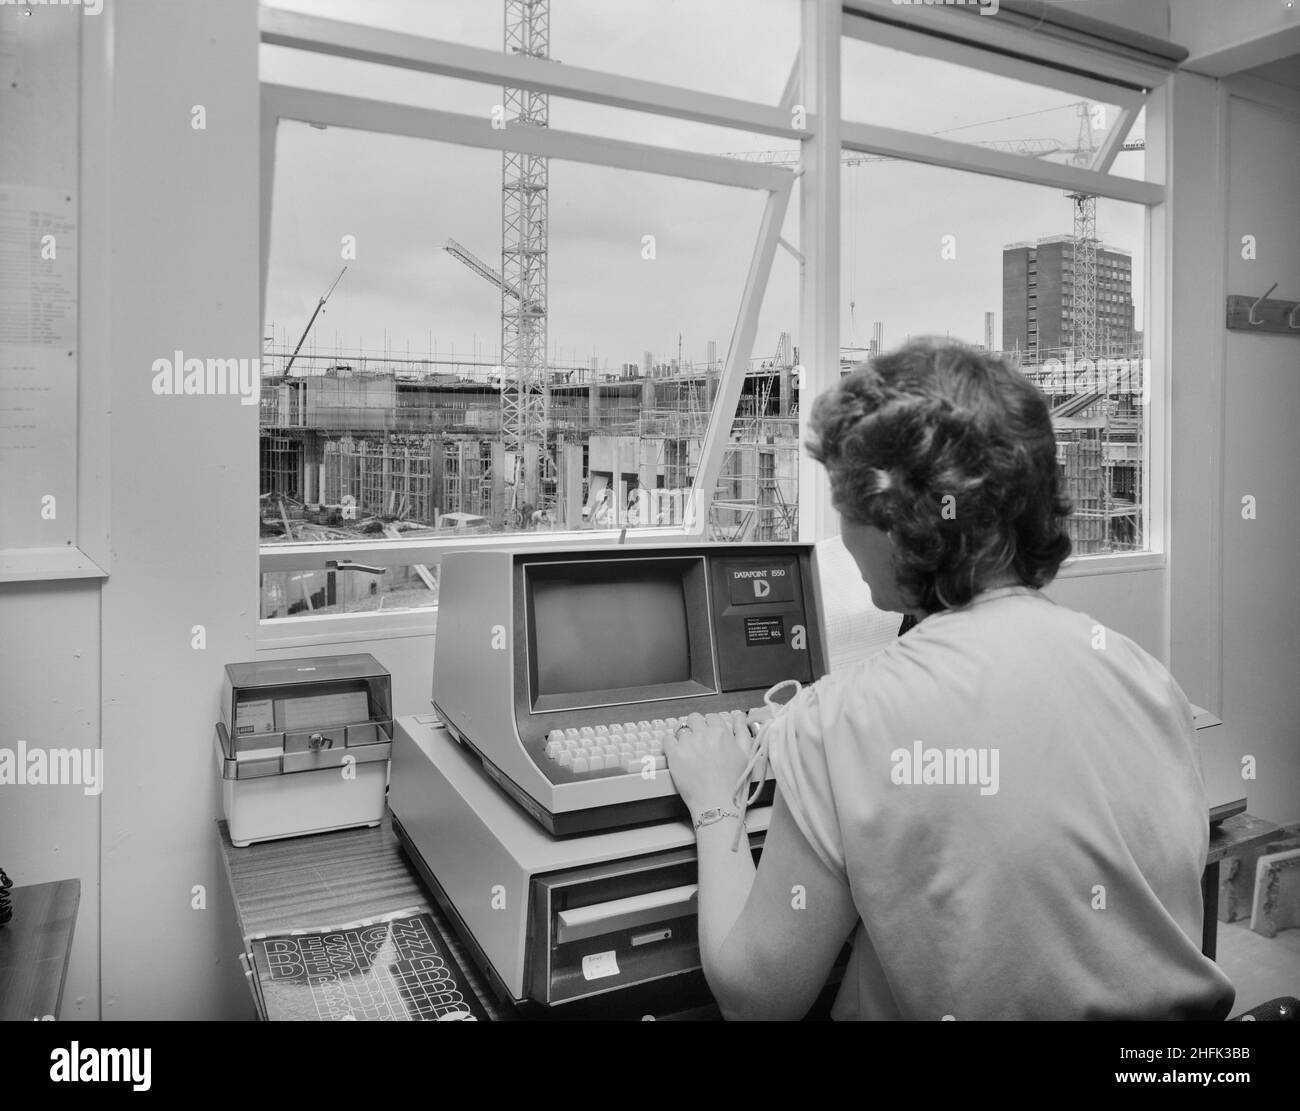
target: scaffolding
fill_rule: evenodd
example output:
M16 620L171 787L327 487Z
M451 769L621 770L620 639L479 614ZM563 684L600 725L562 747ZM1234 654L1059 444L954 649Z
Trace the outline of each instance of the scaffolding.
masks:
M492 442L473 440L455 440L444 443L442 503L447 507L444 512L471 513L495 522L500 509L501 494L496 485L500 478L500 468L496 466Z
M362 513L434 526L441 501L434 493L435 455L441 452L441 439L433 436L385 437L383 441L365 440L359 442L360 488L359 506Z
M260 493L264 495L286 496L300 502L304 500L302 486L304 445L301 437L272 431L264 430L260 437Z
M267 535L281 516L281 500L298 516L333 527L377 518L434 527L448 512L482 516L494 527L528 527L531 510L543 510L551 523L577 529L592 523L593 469L606 476L612 490L628 489L615 513L626 523L683 524L718 390L720 371L715 365L681 368L675 362L649 368L626 366L622 377L549 384L546 441L523 441L522 453L508 451L502 434L499 387L479 382L333 368L325 373L269 380L264 390L261 481ZM750 368L732 424L717 493L726 504L712 515L718 531L732 530L748 516L744 532L768 540L794 536L798 449L797 417L791 415L794 353L784 341L777 359ZM526 501L516 487L519 476L541 474L541 502ZM637 508L635 523L629 503L645 491L653 509Z
M1120 388L1111 382L1102 389L1054 400L1049 385L1041 383L1056 403L1051 410L1057 441L1057 461L1064 489L1074 511L1065 523L1075 554L1092 554L1140 549L1141 545L1141 502L1143 465L1142 420L1134 392L1141 384L1130 382Z

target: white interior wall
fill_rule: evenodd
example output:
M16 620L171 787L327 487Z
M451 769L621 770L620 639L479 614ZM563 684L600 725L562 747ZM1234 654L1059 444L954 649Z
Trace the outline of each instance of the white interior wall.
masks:
M113 136L107 180L90 183L110 191L112 264L100 287L112 308L112 339L103 370L112 377L111 486L112 571L102 590L102 724L107 783L102 799L102 1017L194 1019L251 1014L215 828L217 791L213 745L224 662L251 658L257 610L257 408L231 396L154 396L152 362L179 349L192 357L256 357L260 354L259 295L258 37L256 0L225 0L218 4L136 0L106 6L101 17L113 19ZM191 127L196 104L206 110L206 129ZM192 648L195 625L205 630L206 648ZM206 909L194 909L200 887Z
M1222 639L1222 715L1240 755L1254 755L1259 778L1245 787L1251 812L1276 822L1300 819L1300 592L1297 588L1296 560L1300 547L1300 502L1295 489L1300 470L1300 330L1289 336L1248 334L1234 331L1220 334L1223 364ZM1276 281L1273 297L1300 301L1300 115L1221 93L1226 117L1226 293L1260 296ZM1256 258L1243 258L1243 236L1256 237ZM1245 519L1244 498L1254 498L1255 519Z
M16 752L19 740L32 747L95 749L100 745L100 585L97 580L66 583L0 585L0 745ZM0 786L0 864L18 886L79 878L81 894L60 1018L99 1018L99 869L101 798L76 785ZM114 774L111 768L105 770L106 781Z

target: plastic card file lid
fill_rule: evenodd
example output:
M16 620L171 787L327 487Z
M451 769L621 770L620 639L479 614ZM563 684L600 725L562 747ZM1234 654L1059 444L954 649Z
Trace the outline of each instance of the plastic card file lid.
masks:
M241 779L334 766L340 762L340 750L349 750L357 763L388 758L392 734L390 674L369 653L338 656L227 664L222 714L217 730L224 777Z

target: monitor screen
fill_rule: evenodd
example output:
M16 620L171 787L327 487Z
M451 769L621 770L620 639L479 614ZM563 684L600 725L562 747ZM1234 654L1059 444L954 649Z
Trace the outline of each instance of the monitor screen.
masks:
M567 695L636 687L652 687L692 680L692 666L687 608L682 573L677 569L653 570L642 565L632 574L606 578L547 577L533 581L531 594L536 685L535 696Z

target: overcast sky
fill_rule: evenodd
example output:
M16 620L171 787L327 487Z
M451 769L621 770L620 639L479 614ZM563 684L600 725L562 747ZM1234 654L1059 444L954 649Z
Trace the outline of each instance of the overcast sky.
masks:
M266 332L295 343L318 299L343 266L341 236L356 235L357 255L312 332L316 352L365 350L498 359L500 293L441 248L450 236L499 270L501 243L501 154L409 139L284 123L278 141ZM749 191L551 160L549 342L553 361L615 369L651 350L658 361L675 357L680 336L685 361L703 360L711 338L725 354L759 223L763 197ZM842 343L866 345L873 321L883 321L886 346L927 331L983 342L983 312L995 311L1000 342L1001 250L1006 243L1072 232L1072 203L1059 191L894 161L845 167L842 249ZM778 101L797 48L797 0L551 0L551 54L558 62L773 104ZM1064 162L1079 140L1078 93L1042 89L853 41L845 41L844 117L968 141L1047 139L1063 148L1050 159ZM262 79L488 117L503 97L499 88L262 47ZM498 50L503 44L503 4L496 0L279 0L278 6ZM710 153L793 148L794 143L550 98L550 124L556 128ZM754 354L771 355L783 330L798 336L797 265L780 250L764 305ZM1098 203L1099 238L1133 253L1138 326L1144 323L1143 209L1103 200ZM1142 154L1120 154L1114 171L1140 177ZM798 244L797 189L783 234ZM956 260L940 257L944 235L956 236ZM641 258L644 235L655 235L656 259Z

